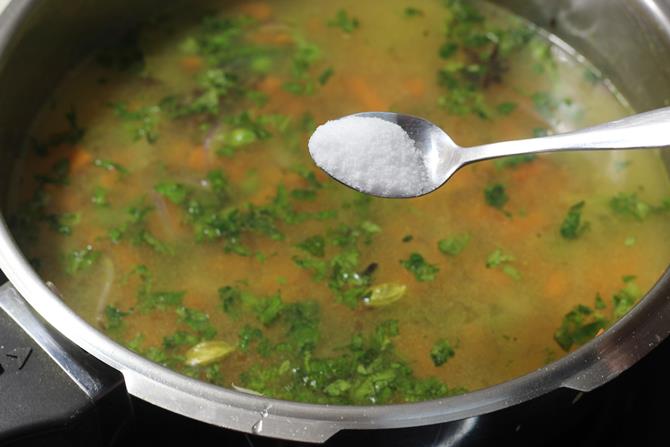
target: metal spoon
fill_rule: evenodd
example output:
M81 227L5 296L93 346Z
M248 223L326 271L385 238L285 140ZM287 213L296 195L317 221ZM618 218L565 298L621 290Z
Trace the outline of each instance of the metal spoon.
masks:
M654 148L670 146L670 106L603 124L571 132L538 138L501 142L465 148L457 145L444 131L434 124L424 119L412 116L386 112L368 112L355 114L349 116L380 118L397 124L406 131L421 153L428 172L429 185L402 195L388 193L372 184L364 185L350 184L334 176L323 167L329 175L348 186L361 192L380 197L407 198L428 194L443 185L459 169L465 165L479 161L515 155L563 151Z

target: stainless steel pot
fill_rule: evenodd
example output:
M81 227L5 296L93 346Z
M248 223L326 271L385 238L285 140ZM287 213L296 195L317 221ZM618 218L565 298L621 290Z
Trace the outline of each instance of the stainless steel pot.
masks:
M80 388L93 392L100 384L81 362L58 350L61 343L44 329L45 323L34 317L31 308L66 338L122 374L128 393L171 411L223 427L273 437L321 443L342 430L385 429L447 423L452 433L461 434L486 420L522 404L551 399L554 405L574 406L582 392L589 392L609 381L643 357L670 333L670 270L666 272L640 304L604 334L564 358L517 379L468 394L423 403L372 407L348 407L301 404L264 398L217 387L183 376L149 361L118 344L77 316L34 272L18 248L0 214L0 266L10 282L0 288L0 307L17 321L52 356ZM0 19L0 203L5 202L12 163L34 115L62 74L98 43L132 25L160 5L158 0L49 0L14 0ZM496 2L546 28L582 53L605 72L634 108L640 111L670 104L670 0L503 0Z

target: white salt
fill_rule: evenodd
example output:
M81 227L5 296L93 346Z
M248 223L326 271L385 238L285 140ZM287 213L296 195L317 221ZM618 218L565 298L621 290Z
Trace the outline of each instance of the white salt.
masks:
M318 127L309 141L309 151L316 164L338 180L359 190L383 196L413 196L427 189L428 181L427 172L421 154L408 134L399 125L379 118L352 116L328 122Z

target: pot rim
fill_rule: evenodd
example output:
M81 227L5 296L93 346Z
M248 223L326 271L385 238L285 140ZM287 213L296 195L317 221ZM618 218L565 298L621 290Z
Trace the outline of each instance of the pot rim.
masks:
M586 392L606 383L634 364L669 335L670 327L664 320L670 320L670 268L665 272L656 284L633 309L604 333L573 352L550 364L509 381L460 395L417 403L371 406L344 406L301 403L271 399L213 385L183 375L152 362L117 343L74 313L41 279L26 260L13 238L0 212L0 268L23 297L47 322L77 345L123 374L128 391L135 396L176 413L216 425L241 431L279 438L310 442L323 442L339 431L346 429L373 429L418 426L454 421L486 414L524 402L559 388L565 388ZM5 68L8 50L12 45L17 32L39 0L12 1L0 18L0 71Z

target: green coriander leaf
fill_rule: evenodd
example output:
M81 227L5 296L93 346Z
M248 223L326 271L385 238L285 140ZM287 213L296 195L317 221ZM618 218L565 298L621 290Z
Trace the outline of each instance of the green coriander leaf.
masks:
M606 319L601 315L593 311L590 307L583 305L577 305L569 312L564 317L561 326L554 334L554 339L564 351L568 352L573 345L581 345L592 339L602 329L606 328L608 323Z
M98 186L94 190L91 198L91 202L95 205L101 207L105 207L109 205L108 194L108 189Z
M359 28L360 24L358 19L354 17L350 17L345 10L341 9L336 14L335 18L331 19L327 23L329 27L336 27L340 29L347 34L350 34L358 28Z
M318 80L320 85L323 86L327 83L334 74L335 73L333 68L332 67L328 67L319 75Z
M325 240L323 236L319 235L315 235L304 240L295 246L305 251L313 256L321 258L325 256Z
M457 234L447 238L443 239L438 242L438 249L443 253L452 256L456 256L462 252L470 241L471 237L467 232L462 234Z
M487 186L484 191L484 195L486 203L491 206L495 208L502 209L509 199L505 187L501 184L498 183Z
M179 306L176 310L178 317L178 321L187 325L199 335L201 339L210 340L216 336L217 332L216 330L210 322L210 319L207 313L194 309L183 306Z
M430 355L434 365L437 367L441 366L447 362L451 358L455 355L455 352L448 341L444 340L438 340L434 345L430 353Z
M585 201L581 201L571 206L560 227L560 233L563 238L571 240L577 239L583 232L587 230L589 226L588 222L582 222L582 212L585 205Z
M93 165L108 171L115 171L121 174L127 174L130 172L126 168L119 164L108 160L98 159L93 160Z
M410 254L409 258L405 260L401 260L400 263L410 272L415 276L416 280L422 282L434 280L440 269L436 265L428 263L420 254L415 252L415 253Z
M636 193L620 193L609 201L610 207L614 213L624 216L632 217L640 221L644 220L653 210L652 206L640 199L638 197Z
M504 263L514 261L515 257L509 254L505 254L501 249L497 249L490 254L487 260L486 265L487 268L492 268L500 266Z
M106 305L104 314L105 318L105 328L110 331L117 330L121 328L123 324L123 318L131 314L129 312L125 312L116 307L111 305Z
M420 9L413 7L406 7L404 11L405 18L406 17L412 18L415 17L422 17L424 16L424 12Z
M88 245L84 249L78 250L74 250L66 254L65 258L66 266L65 268L67 273L73 275L85 270L92 266L99 257L102 254L98 251L93 250L92 246Z
M179 205L185 202L189 192L185 186L181 184L173 182L161 182L154 187L155 191L167 198L175 204Z
M496 108L499 114L505 116L509 115L517 109L518 105L517 103L511 102L503 102L505 103L500 103Z
M57 161L53 164L49 173L41 175L36 175L35 179L42 184L48 184L64 186L68 185L69 181L70 163L68 159L63 158Z

